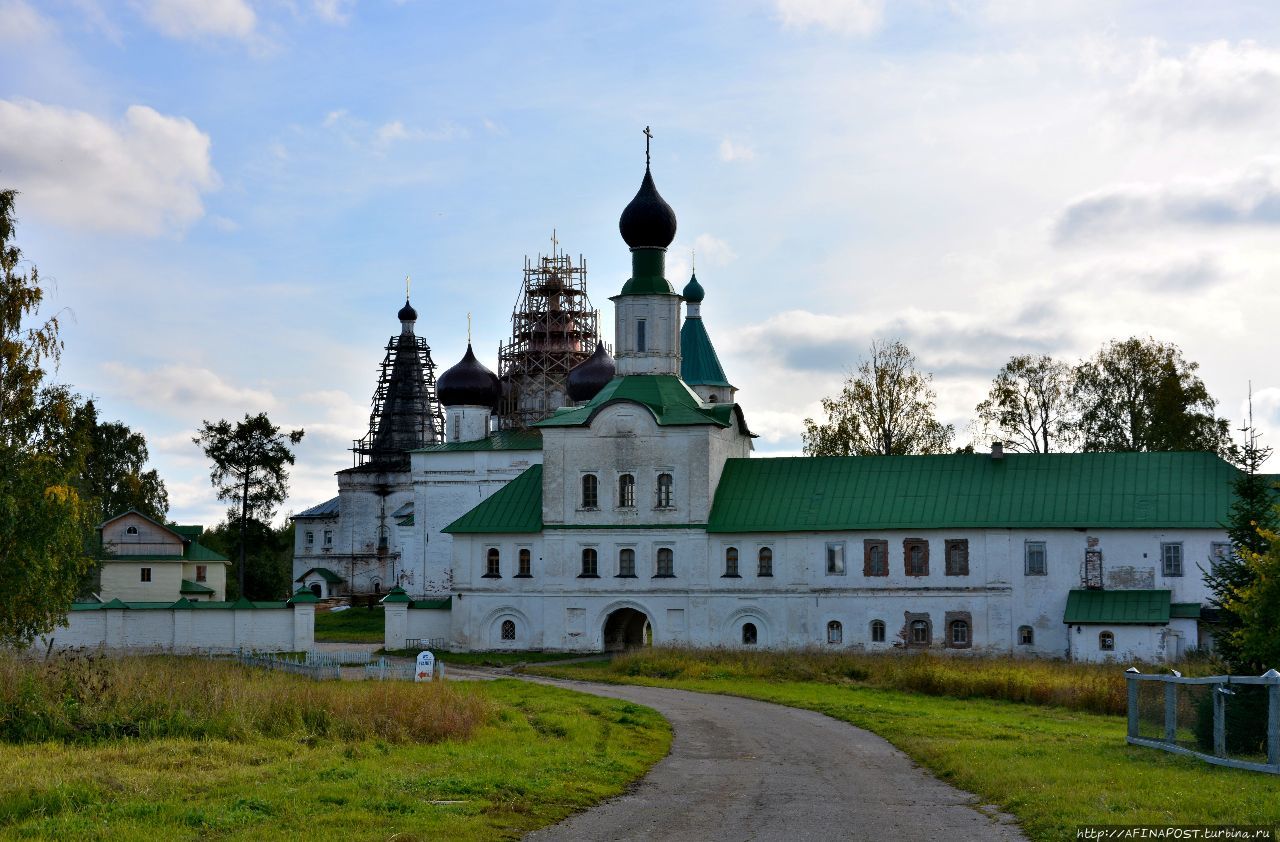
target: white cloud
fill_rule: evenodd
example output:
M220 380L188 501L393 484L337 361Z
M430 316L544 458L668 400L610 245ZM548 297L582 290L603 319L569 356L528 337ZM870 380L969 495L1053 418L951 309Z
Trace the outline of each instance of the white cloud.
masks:
M804 30L814 26L843 35L868 36L879 30L883 22L884 8L883 0L775 0L777 14L785 28Z
M131 105L120 122L112 123L91 114L25 100L14 101L0 100L0 168L9 184L24 193L24 203L58 221L69 225L152 234L183 229L204 214L201 194L217 187L220 180L210 161L210 138L188 119L163 115L146 106Z
M53 34L55 30L54 24L29 5L25 0L0 0L0 43L21 43L41 40Z
M1212 179L1186 179L1167 184L1153 183L1122 184L1092 193L1071 202L1055 223L1055 237L1060 244L1134 232L1148 233L1155 229L1173 225L1218 228L1225 226L1280 225L1280 159L1258 159L1242 170Z
M378 128L375 137L378 144L384 146L388 145L395 141L407 139L411 136L401 121L395 120L384 124Z
M317 16L328 23L339 24L345 24L350 20L351 12L357 0L313 0L312 6Z
M731 139L726 137L721 143L719 149L719 155L721 160L726 162L745 161L750 161L755 159L755 151L751 146L741 143L736 143Z
M170 37L186 39L206 37L223 37L246 39L253 35L256 24L256 15L245 0L142 0L141 8L144 18L157 30Z
M322 125L326 128L331 128L345 118L348 113L346 109L336 109L327 113Z
M724 266L736 259L737 255L728 243L709 234L704 233L697 236L694 245L697 257L703 260L706 265L717 267Z
M184 365L170 365L146 370L110 360L101 365L101 370L113 396L125 398L135 404L153 409L175 417L193 419L196 414L211 413L238 418L244 413L254 414L274 408L279 403L270 391L233 385L209 369Z
M1252 41L1231 42L1217 40L1190 47L1182 57L1164 54L1156 43L1148 41L1138 75L1125 93L1124 102L1133 113L1168 125L1234 125L1260 119L1274 120L1280 112L1280 51L1265 48Z

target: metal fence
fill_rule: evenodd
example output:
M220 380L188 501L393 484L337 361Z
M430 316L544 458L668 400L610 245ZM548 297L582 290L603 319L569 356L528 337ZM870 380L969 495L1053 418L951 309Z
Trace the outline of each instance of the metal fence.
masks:
M406 663L390 661L383 656L373 660L372 653L361 651L339 652L303 652L301 658L296 654L263 653L240 650L236 656L240 664L247 666L300 675L317 680L341 680L343 667L363 667L363 677L368 680L415 680L417 667L415 662ZM433 679L443 679L445 675L445 664L436 659Z
M237 653L237 659L242 665L306 676L315 680L340 679L341 664L323 663L316 663L271 653L247 652L242 650Z
M418 638L407 638L405 645L405 649L431 650L442 649L446 646L446 638L441 637L420 639Z
M1280 673L1273 669L1261 676L1217 676L1186 678L1176 675L1145 675L1132 668L1126 673L1128 697L1128 744L1145 746L1197 757L1209 763L1280 775Z

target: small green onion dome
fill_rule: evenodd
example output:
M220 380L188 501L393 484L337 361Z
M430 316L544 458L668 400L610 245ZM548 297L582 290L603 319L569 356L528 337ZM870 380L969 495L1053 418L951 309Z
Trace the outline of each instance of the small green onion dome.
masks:
M705 296L704 289L698 281L694 273L682 292L682 296L687 303L697 304L702 302Z

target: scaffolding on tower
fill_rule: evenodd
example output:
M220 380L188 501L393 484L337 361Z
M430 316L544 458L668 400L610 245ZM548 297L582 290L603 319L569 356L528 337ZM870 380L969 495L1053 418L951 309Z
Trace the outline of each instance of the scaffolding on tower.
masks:
M407 328L388 342L372 404L368 432L352 446L356 467L367 466L383 470L408 470L410 450L444 441L444 418L435 390L435 367L427 341Z
M501 426L506 429L524 428L552 414L557 408L567 405L567 378L571 369L591 356L599 339L598 312L592 308L586 289L586 264L580 255L577 264L560 249L553 233L551 255L540 255L532 262L526 255L522 292L512 315L511 341L499 345L499 377L504 388L499 412Z

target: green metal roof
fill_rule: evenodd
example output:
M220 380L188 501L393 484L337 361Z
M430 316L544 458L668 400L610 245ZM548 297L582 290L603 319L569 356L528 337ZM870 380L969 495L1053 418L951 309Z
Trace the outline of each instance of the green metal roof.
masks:
M173 525L169 528L186 538L194 540L200 537L204 530L203 526L197 525Z
M1071 624L1166 624L1170 617L1170 590L1090 590L1074 589L1069 592L1063 623Z
M680 331L681 353L681 379L686 383L692 385L717 386L732 387L726 378L702 319L699 316L685 319Z
M183 545L183 555L133 554L113 554L103 557L107 561L136 562L140 561L155 562L220 562L229 563L229 559L193 540Z
M729 459L717 489L707 528L709 532L778 532L959 527L976 528L1116 528L1171 527L1217 529L1225 522L1232 499L1232 481L1239 471L1212 453L1071 453L1067 454L1008 454L998 461L977 453L931 456L818 457Z
M440 599L416 600L410 604L410 609L447 609L451 610L452 596Z
M542 464L531 466L484 501L444 528L443 532L452 534L493 533L527 534L540 532L542 528Z
M185 559L188 561L218 561L229 562L228 558L194 541L186 548Z
M181 581L180 594L212 594L216 592L215 590L199 583L184 579Z
M389 603L393 604L400 603L412 604L412 599L408 596L406 591L400 586L394 586L379 602L385 604Z
M329 584L339 584L345 581L342 577L327 568L321 567L313 567L295 579L296 582L300 582L313 573L317 574Z
M485 439L463 442L453 442L431 445L411 451L423 453L486 451L537 451L542 449L542 437L539 430L503 430L491 433Z
M1182 618L1199 619L1201 615L1201 603L1172 603L1170 607L1170 618Z
M665 278L665 249L652 247L632 248L632 277L627 280L618 296L613 297L637 295L675 295L674 287Z
M613 378L590 402L580 407L560 409L550 417L536 423L540 427L586 426L604 406L618 402L631 402L646 406L660 426L678 426L711 425L727 428L737 423L742 432L750 434L740 408L735 404L706 404L679 378L672 375L630 375Z

